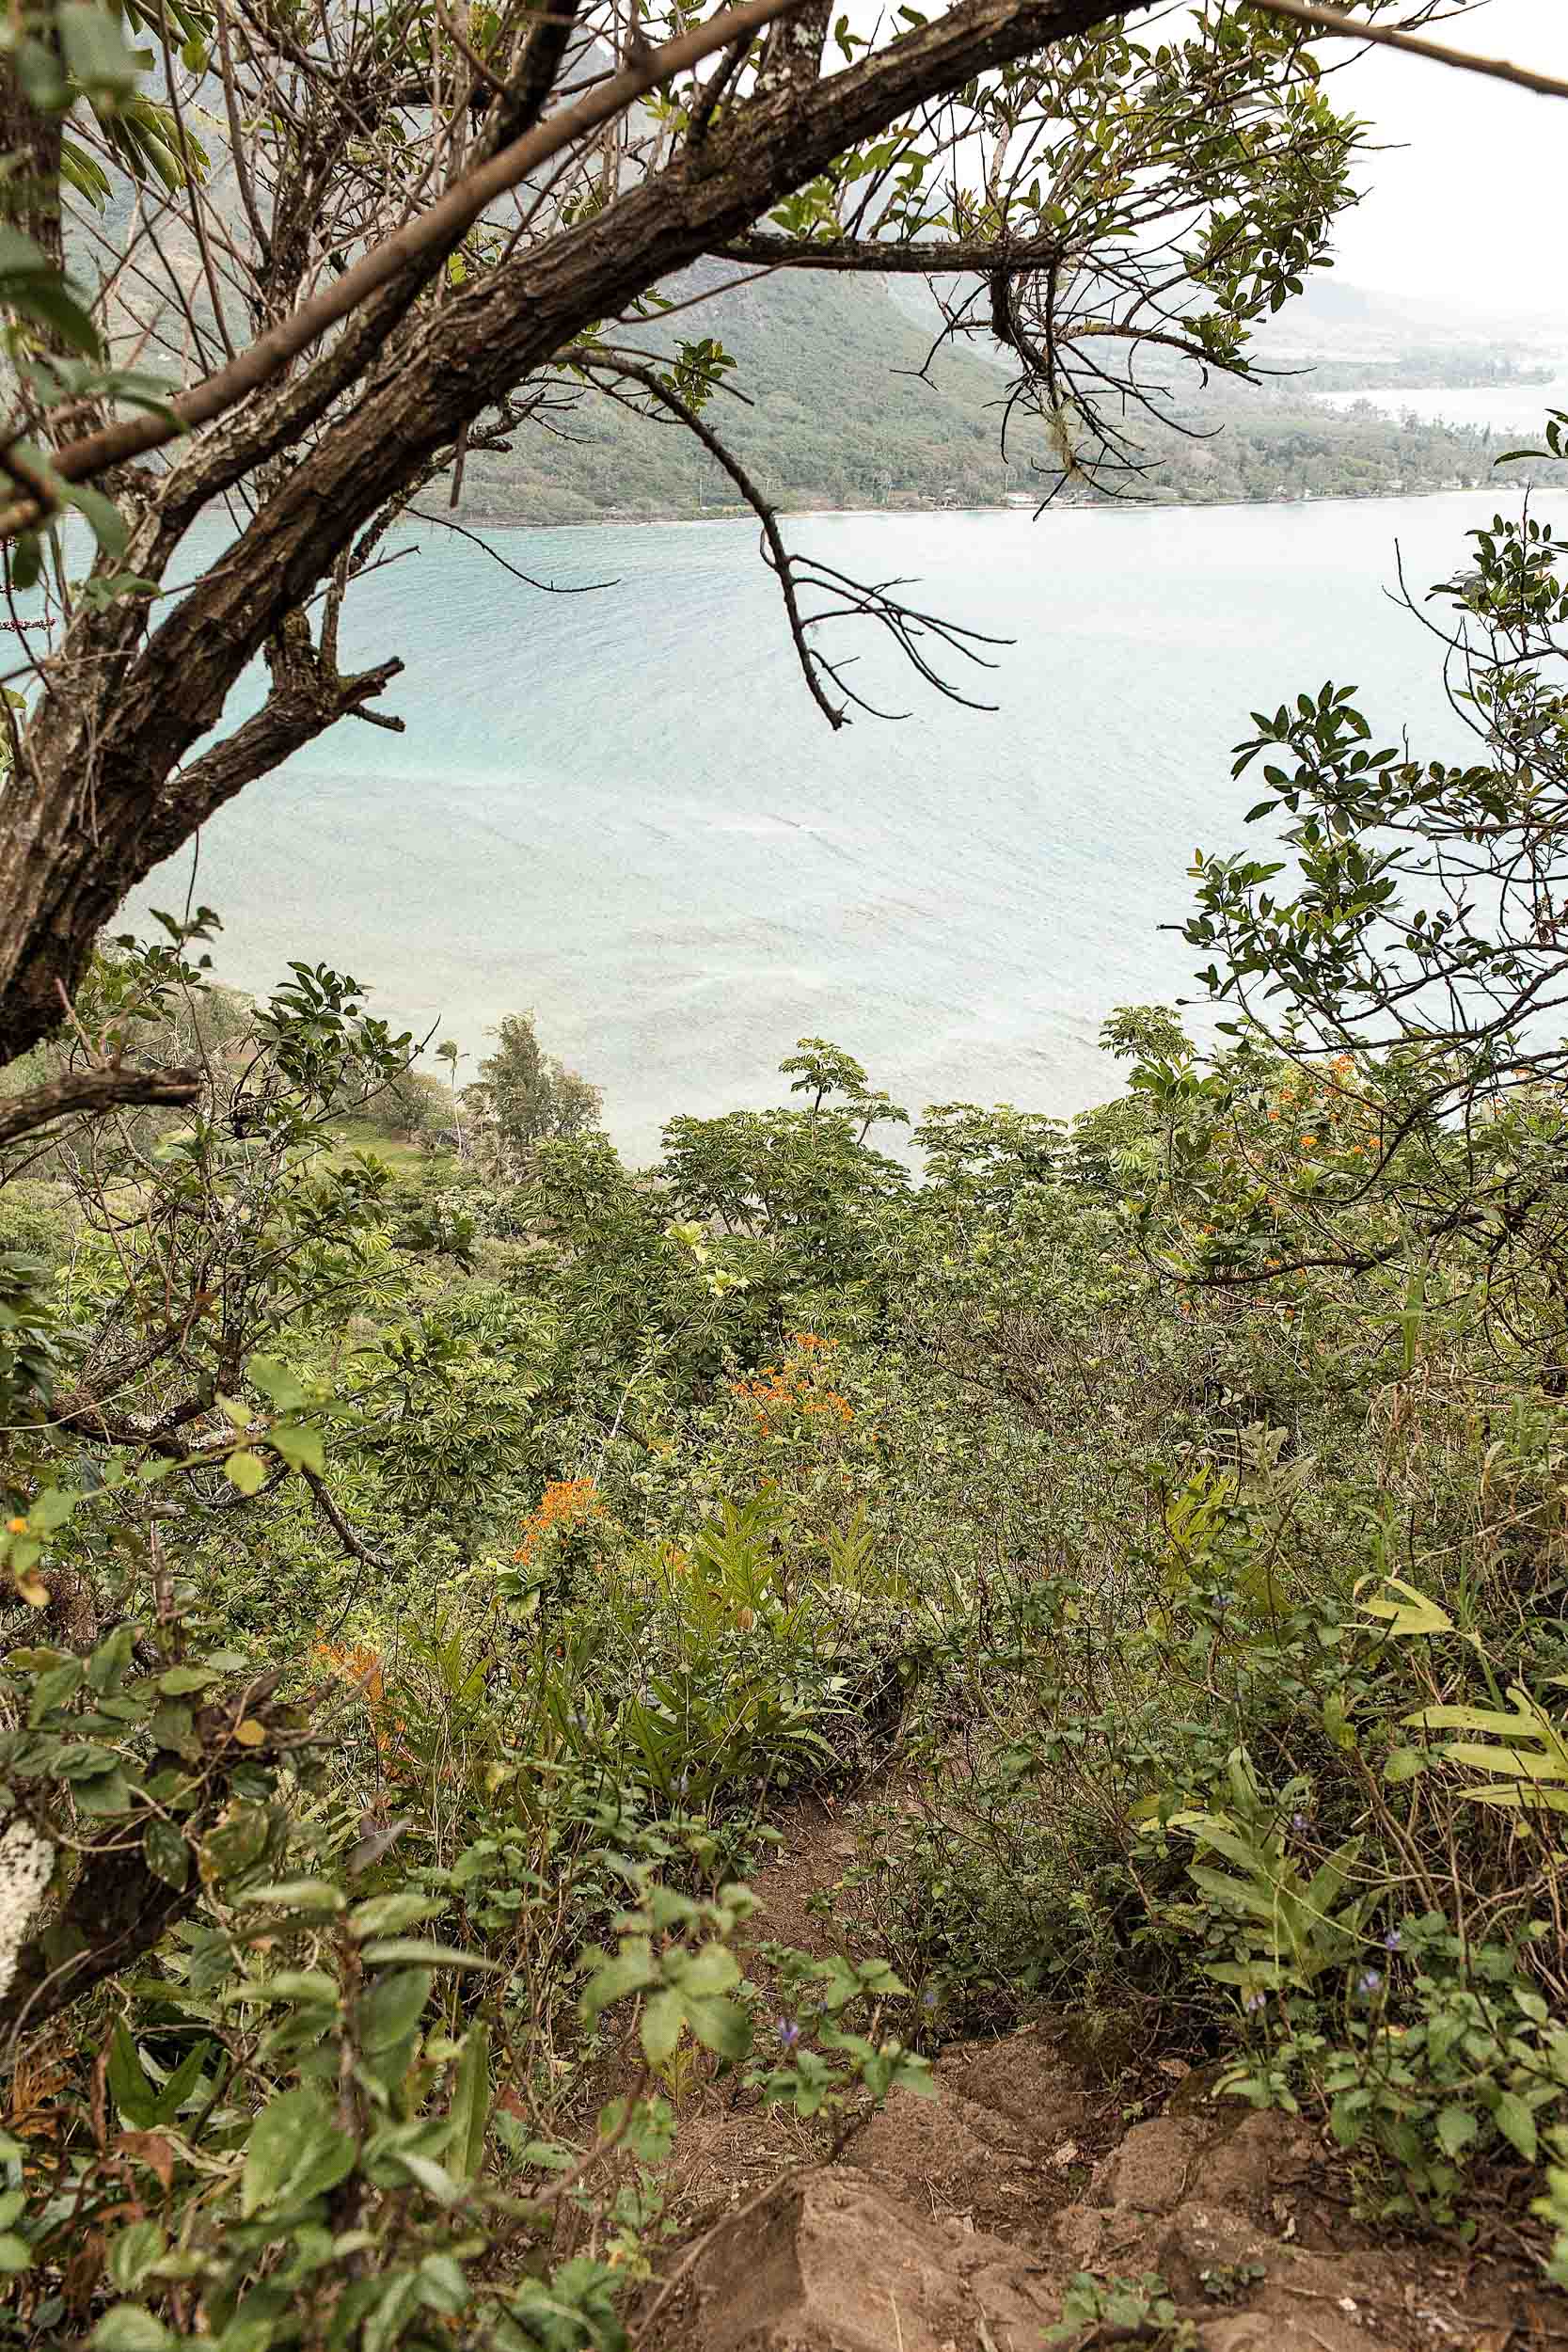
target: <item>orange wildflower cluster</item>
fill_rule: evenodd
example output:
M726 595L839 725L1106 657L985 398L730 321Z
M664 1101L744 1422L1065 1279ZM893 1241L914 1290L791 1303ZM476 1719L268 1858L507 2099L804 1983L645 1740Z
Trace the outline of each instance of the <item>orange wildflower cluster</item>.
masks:
M403 1719L390 1716L386 1706L386 1684L381 1655L362 1645L337 1645L321 1637L314 1643L314 1651L330 1672L351 1686L365 1702L379 1764L395 1778L411 1769L400 1747L405 1725Z
M320 1638L314 1645L316 1654L329 1670L355 1687L372 1709L383 1703L385 1696L385 1681L379 1654L360 1645L338 1645Z
M540 1502L525 1522L523 1539L514 1555L517 1561L528 1564L546 1537L556 1529L575 1527L604 1514L594 1479L586 1477L575 1480L549 1482Z
M1278 1106L1267 1109L1269 1123L1301 1120L1307 1130L1299 1136L1296 1147L1304 1157L1325 1151L1346 1156L1366 1156L1367 1140L1349 1140L1352 1135L1373 1138L1375 1112L1351 1082L1354 1066L1351 1057L1340 1056L1328 1062L1326 1078L1320 1079L1304 1073L1293 1084L1281 1087L1276 1099Z
M765 1365L754 1377L731 1383L732 1392L752 1415L760 1432L767 1436L794 1413L811 1417L831 1417L845 1426L854 1420L854 1410L846 1398L833 1389L816 1386L817 1367L811 1359L818 1352L830 1350L832 1343L809 1331L792 1336L793 1358L782 1366Z

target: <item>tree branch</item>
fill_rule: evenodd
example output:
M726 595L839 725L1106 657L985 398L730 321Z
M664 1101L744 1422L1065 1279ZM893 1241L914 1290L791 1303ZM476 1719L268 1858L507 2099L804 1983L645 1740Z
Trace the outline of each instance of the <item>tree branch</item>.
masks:
M331 326L359 308L369 296L428 255L450 250L491 203L516 185L542 163L599 127L663 81L811 0L748 0L646 56L519 138L455 183L433 206L376 246L242 352L234 360L180 396L162 414L145 413L82 437L55 453L51 463L61 478L77 483L177 437L182 432L215 419L277 375ZM0 509L0 536L10 535L41 520L46 509L34 499Z
M203 1079L198 1070L174 1067L145 1071L111 1067L69 1073L20 1097L0 1101L0 1146L54 1120L82 1113L95 1113L124 1105L184 1105L198 1099Z
M319 1509L346 1550L363 1565L373 1568L384 1577L391 1577L394 1572L390 1564L381 1555L365 1544L340 1507L325 1483L318 1474L308 1468L302 1468L300 1473Z
M1251 0L1251 5L1301 24L1314 32L1378 44L1450 68L1500 80L1539 94L1568 99L1568 82L1508 60L1452 48L1398 29L1369 23L1319 0Z

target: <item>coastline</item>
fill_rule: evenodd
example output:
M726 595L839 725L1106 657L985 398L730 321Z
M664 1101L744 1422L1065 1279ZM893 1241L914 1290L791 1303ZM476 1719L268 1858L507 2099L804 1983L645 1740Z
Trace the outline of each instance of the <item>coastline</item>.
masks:
M1453 488L1384 490L1373 493L1334 492L1290 498L1208 500L1082 501L1057 506L1055 513L1139 518L1159 513L1221 512L1343 505L1369 506L1417 500L1472 499L1507 485L1483 483ZM486 530L548 531L649 528L755 523L750 508L721 511L670 508L654 513L608 511L594 516L555 520L499 513L465 501L457 516L467 527ZM782 523L816 518L887 520L944 515L974 518L1017 516L1033 522L1043 511L1035 504L951 505L938 502L912 502L905 505L878 507L820 505L779 506L774 510ZM1528 477L1519 476L1518 485L1524 487Z

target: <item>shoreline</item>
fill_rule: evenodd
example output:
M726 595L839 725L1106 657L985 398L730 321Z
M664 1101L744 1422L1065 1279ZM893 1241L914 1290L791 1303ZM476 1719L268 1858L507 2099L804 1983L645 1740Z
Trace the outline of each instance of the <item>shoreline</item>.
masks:
M1416 489L1372 493L1335 492L1292 498L1121 501L1080 501L1055 508L1057 515L1146 517L1153 514L1227 512L1350 504L1365 506L1442 499L1475 498L1502 492L1503 485L1481 484L1458 488ZM486 530L549 531L654 528L754 523L755 516L746 508L721 513L671 510L651 515L609 512L591 517L552 520L498 514L465 504L458 516L469 527ZM955 505L923 503L894 507L813 505L775 510L782 523L819 518L888 520L946 515L973 518L1020 516L1035 522L1043 510L1036 504Z

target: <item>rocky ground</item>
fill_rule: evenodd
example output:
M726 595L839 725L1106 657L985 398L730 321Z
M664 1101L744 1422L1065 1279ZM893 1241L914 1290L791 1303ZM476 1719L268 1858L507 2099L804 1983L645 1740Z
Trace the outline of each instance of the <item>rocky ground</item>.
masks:
M734 2106L720 2085L700 2095L680 2134L672 2201L691 2226L642 2303L637 2352L1022 2352L1141 2343L1188 2352L1521 2352L1568 2344L1568 2300L1541 2288L1537 2266L1488 2231L1474 2248L1380 2238L1353 2221L1343 2165L1307 2124L1212 2098L1211 2079L1170 2059L1153 2070L1154 2090L1132 2100L1085 2064L1051 2019L997 2041L951 2046L936 2063L937 2100L899 2093L827 2165L794 2122ZM833 1931L807 1907L813 1891L834 1883L853 1849L853 1816L816 1805L789 1824L787 1849L756 1883L765 1902L757 1937L824 1950ZM1085 2274L1100 2283L1099 2308L1085 2304Z

